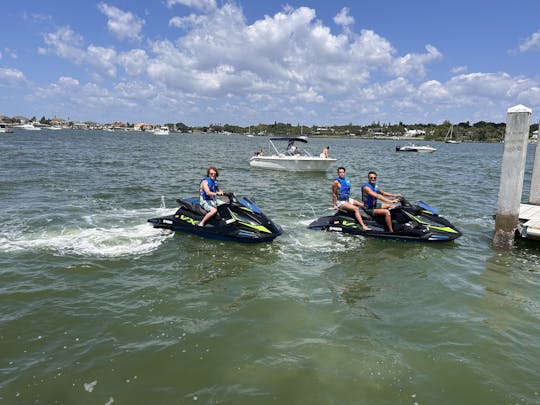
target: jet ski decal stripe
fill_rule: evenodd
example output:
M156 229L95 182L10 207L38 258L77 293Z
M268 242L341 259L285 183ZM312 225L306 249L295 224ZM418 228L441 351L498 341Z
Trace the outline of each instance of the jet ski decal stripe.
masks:
M356 228L360 228L360 225L355 222L351 222L344 220L342 222L343 227L344 226L346 226Z
M242 221L240 217L239 217L233 212L229 210L230 213L233 218L241 224L247 226L256 230L260 232L271 233L273 233L265 227L261 225L254 225L244 221Z
M427 228L449 233L458 233L457 231L450 227L446 227L436 226L424 221L423 221L416 217L408 213L406 213L409 217L413 219L417 222L421 224L426 226Z

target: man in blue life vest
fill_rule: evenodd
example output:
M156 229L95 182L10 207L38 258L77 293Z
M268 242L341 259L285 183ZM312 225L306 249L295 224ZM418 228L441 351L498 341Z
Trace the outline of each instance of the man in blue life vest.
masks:
M368 174L368 182L364 183L362 187L362 199L365 205L365 209L368 214L372 216L377 215L385 215L385 222L390 232L393 232L392 222L391 218L390 209L394 207L394 203L398 202L399 200L395 198L393 200L385 197L398 197L401 195L392 193L379 189L377 182L377 173L371 170ZM387 203L385 204L377 200L380 200Z
M222 196L223 192L219 187L217 178L219 175L218 169L211 165L207 170L207 176L201 180L199 188L200 196L200 205L207 213L199 223L198 226L204 226L207 221L217 213L217 205L221 202L215 198L218 196Z
M332 182L332 191L333 209L343 209L354 212L356 220L357 220L364 230L370 230L371 228L367 227L363 221L358 207L363 207L364 204L350 197L351 182L345 175L346 171L344 167L340 167L337 169L338 177Z

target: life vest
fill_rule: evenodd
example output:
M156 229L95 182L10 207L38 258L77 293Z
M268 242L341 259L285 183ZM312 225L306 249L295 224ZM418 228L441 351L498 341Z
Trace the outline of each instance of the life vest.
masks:
M377 206L377 198L371 196L364 191L364 187L368 187L374 192L378 194L378 184L372 185L371 183L367 182L363 184L362 189L362 198L366 208L369 209L375 209Z
M340 183L340 186L338 190L338 197L337 195L338 200L348 200L350 196L351 183L349 179L347 178L342 179L338 177L338 178L335 179Z
M204 190L202 186L202 182L205 180L207 181L209 190L214 193L218 191L219 189L218 182L217 178L214 182L210 177L206 177L201 180L200 185L200 194L201 200L205 200L209 201L214 199L214 196L207 195Z

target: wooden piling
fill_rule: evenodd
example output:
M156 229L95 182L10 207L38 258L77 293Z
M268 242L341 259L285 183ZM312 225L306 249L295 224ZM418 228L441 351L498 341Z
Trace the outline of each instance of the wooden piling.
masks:
M529 204L540 205L540 140L537 139L536 144L535 152L535 156L532 173L530 193L529 194Z
M518 105L508 109L507 114L507 119L499 189L498 203L496 215L495 230L493 241L494 246L500 248L509 248L513 246L514 239L519 217L519 212L522 193L526 158L527 146L530 123L531 109L522 105Z

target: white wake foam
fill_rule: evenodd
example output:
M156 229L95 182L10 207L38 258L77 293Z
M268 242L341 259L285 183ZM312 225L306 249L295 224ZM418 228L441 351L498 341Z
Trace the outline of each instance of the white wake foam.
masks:
M17 229L4 230L0 236L0 251L8 252L25 251L50 251L60 255L74 254L83 256L106 257L136 256L149 253L155 250L169 238L174 233L153 228L146 220L151 217L155 217L170 214L171 210L162 208L155 210L134 211L124 210L115 210L94 214L89 214L58 227L34 230L25 225L25 230Z

